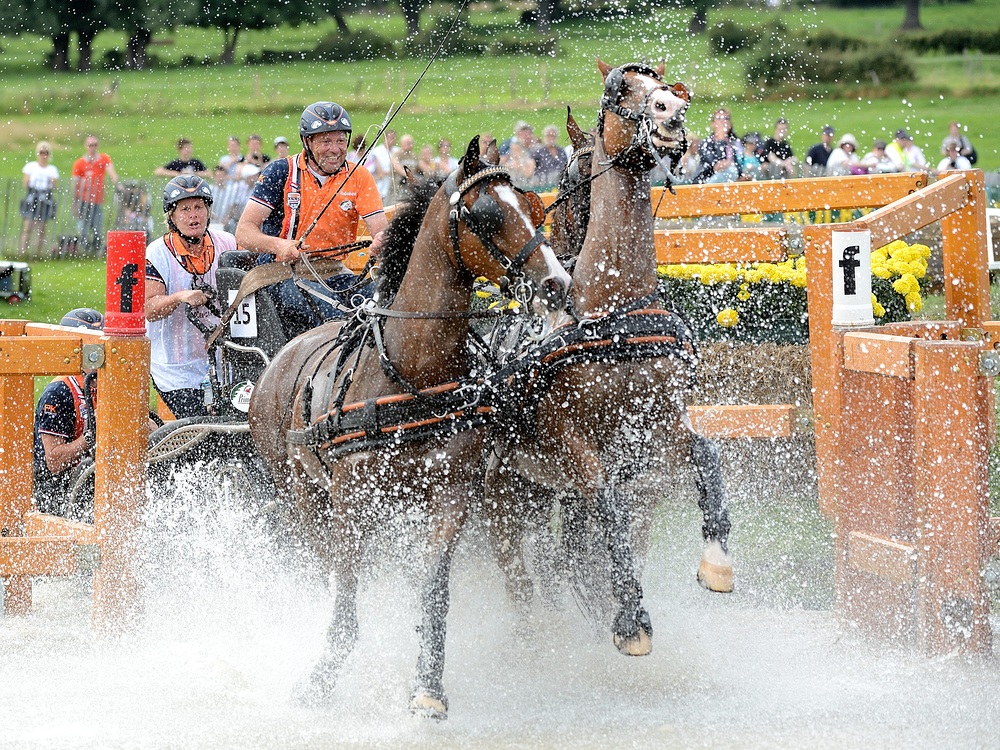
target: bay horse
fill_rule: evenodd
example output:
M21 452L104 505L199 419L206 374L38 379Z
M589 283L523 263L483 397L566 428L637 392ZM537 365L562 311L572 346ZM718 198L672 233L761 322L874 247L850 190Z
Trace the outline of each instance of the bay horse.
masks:
M253 394L249 415L251 434L279 489L289 489L294 501L288 529L306 540L335 579L334 609L321 659L295 690L300 701L315 705L330 703L339 670L358 639L356 600L362 557L366 544L388 513L422 512L427 519L426 574L421 583L420 647L410 711L444 719L448 705L442 683L450 566L456 543L473 498L482 493L483 426L490 410L474 374L467 339L473 283L478 275L498 280L526 305L533 296L550 309L563 308L571 280L538 230L544 210L538 197L515 189L492 142L481 158L478 136L472 140L457 169L433 195L412 201L390 224L380 263L382 270L374 303L360 309L354 322L330 323L305 333L286 345L267 367Z
M557 188L557 199L550 208L552 215L550 221L550 244L563 264L572 267L580 253L589 223L593 148L594 136L582 131L572 114L571 109L567 106L567 133L574 149L561 175Z
M521 606L531 599L532 587L521 553L526 519L540 512L557 492L567 504L564 529L578 534L580 519L594 519L607 554L607 577L617 612L609 613L614 643L623 654L644 655L652 649L652 624L643 604L635 547L646 546L653 505L651 497L626 492L628 484L645 471L655 452L679 462L694 456L696 467L719 465L713 445L693 432L683 399L694 383L697 361L691 330L677 314L663 308L658 293L649 172L665 156L679 158L687 144L683 121L690 95L680 83L670 87L662 83L662 72L637 63L615 68L597 60L605 86L594 147L589 226L573 272L572 320L555 330L539 349L541 376L528 386L535 390L533 420L508 419L513 428L499 436L487 477L486 512L491 543L505 573L508 592ZM728 532L728 518L703 506L716 562L724 568L728 555L721 544ZM707 490L722 498L720 472L699 473L701 484L716 484ZM541 506L530 506L536 487L542 486Z
M690 459L696 471L696 485L699 507L702 512L702 536L705 544L696 577L697 581L709 591L728 593L733 589L732 561L728 551L728 534L730 526L726 499L723 486L720 454L714 442L704 436L696 435L692 438ZM591 184L594 136L582 130L568 109L567 114L567 132L575 150L560 180L555 208L552 212L550 239L553 249L565 266L573 267L582 250L590 219ZM661 436L658 431L654 436L654 445Z

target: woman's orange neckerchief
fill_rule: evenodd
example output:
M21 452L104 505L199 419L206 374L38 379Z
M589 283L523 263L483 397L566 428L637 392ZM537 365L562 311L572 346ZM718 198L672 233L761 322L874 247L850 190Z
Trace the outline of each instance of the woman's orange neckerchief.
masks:
M200 246L193 252L188 249L187 245L178 233L173 231L164 236L164 241L168 249L177 260L185 271L194 275L203 276L211 267L215 258L215 247L210 233L206 232Z

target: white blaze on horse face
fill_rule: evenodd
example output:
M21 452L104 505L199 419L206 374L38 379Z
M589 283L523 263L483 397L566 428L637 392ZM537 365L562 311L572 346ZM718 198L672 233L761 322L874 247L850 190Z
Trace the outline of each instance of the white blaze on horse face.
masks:
M523 209L516 191L508 185L498 185L495 189L498 198L507 205L511 206L523 222L527 231L533 235L536 230L532 221L530 214ZM568 287L571 279L569 275L558 261L553 250L547 242L543 242L537 250L541 252L549 271L549 275L558 278Z
M522 209L520 201L516 192L510 185L498 185L494 188L498 198L512 208L522 220L527 230L534 235L535 228L532 223L530 215Z
M542 242L536 250L541 253L547 269L547 274L541 281L544 294L546 298L545 304L559 308L563 306L565 295L568 291L571 284L571 277L559 261L548 242ZM508 185L497 185L495 189L496 195L499 200L511 207L522 220L526 229L532 236L536 230L529 212L525 211L515 189Z

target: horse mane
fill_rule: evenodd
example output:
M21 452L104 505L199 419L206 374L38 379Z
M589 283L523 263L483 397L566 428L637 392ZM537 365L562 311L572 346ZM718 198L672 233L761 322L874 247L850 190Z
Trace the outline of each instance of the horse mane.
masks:
M399 289L408 266L421 225L430 205L443 181L433 178L427 178L408 184L399 203L400 207L386 229L379 261L379 271L376 289L376 299L381 306L390 305Z

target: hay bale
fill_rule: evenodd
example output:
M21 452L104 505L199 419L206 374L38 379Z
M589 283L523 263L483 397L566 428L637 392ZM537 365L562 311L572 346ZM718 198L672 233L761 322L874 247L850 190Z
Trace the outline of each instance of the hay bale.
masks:
M738 342L704 342L699 345L700 360L699 381L691 400L692 404L793 404L800 408L809 408L811 404L811 364L808 346L771 343L749 344Z

